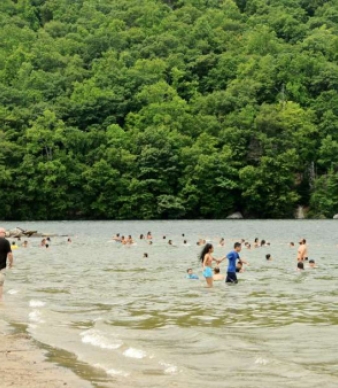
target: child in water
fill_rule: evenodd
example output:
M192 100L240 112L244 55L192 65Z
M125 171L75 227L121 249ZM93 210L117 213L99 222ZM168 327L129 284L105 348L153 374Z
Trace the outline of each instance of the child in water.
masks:
M214 270L213 280L216 281L224 280L225 278L225 276L220 273L220 269L219 267L215 267Z
M193 274L193 270L190 268L188 268L187 271L186 279L190 279L197 280L200 278L195 274Z
M223 260L224 258L217 260L213 258L212 254L214 250L213 245L209 243L207 243L203 248L200 254L199 259L201 261L203 270L203 275L205 278L207 283L207 287L209 288L213 287L213 278L212 263L213 261L218 262L219 260Z

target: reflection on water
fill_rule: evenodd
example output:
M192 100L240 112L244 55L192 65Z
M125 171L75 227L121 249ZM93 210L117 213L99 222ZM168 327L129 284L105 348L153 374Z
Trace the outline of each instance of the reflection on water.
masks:
M188 387L297 387L338 387L338 365L336 360L338 309L336 302L338 269L336 258L338 247L334 240L336 225L335 221L225 221L183 222L79 222L25 223L23 227L73 236L73 243L68 245L65 238L54 238L50 250L38 248L39 240L32 240L30 248L15 250L15 267L8 275L5 287L6 303L2 310L9 321L28 325L28 331L40 342L53 349L53 360L73 368L96 386L115 387ZM215 241L215 257L221 257L230 250L235 240L241 238L251 240L258 236L272 242L270 247L242 251L242 255L250 264L240 276L240 283L236 286L227 286L222 282L215 283L214 289L206 289L197 258L199 249L195 242L201 237ZM290 241L296 241L305 236L309 242L310 258L315 258L319 268L301 273L296 271L296 250L287 246ZM134 247L126 247L109 241L112 235L119 232L126 235L132 234L137 243ZM185 270L191 266L201 277L200 281L185 280ZM137 239L138 235L152 230L154 238L153 246ZM223 249L216 245L220 237L225 237L226 245ZM275 260L268 262L264 258L269 252ZM190 246L183 246L183 232ZM170 247L167 242L170 237L176 246ZM148 252L149 258L143 258L144 252ZM164 233L168 240L161 239ZM17 226L9 223L6 227Z

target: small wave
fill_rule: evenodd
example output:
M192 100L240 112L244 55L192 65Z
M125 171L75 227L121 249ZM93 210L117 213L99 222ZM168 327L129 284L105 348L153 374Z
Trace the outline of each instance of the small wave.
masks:
M11 290L8 290L7 294L14 295L18 293L18 290L13 289L9 289Z
M41 318L41 313L37 310L33 310L33 311L29 313L29 319L34 322L38 323L42 323L46 322Z
M119 340L114 340L112 341L108 338L101 332L99 330L92 329L79 333L82 337L82 342L85 343L102 348L103 349L116 349L120 348L123 344L123 342Z
M158 363L165 368L164 371L164 373L171 374L177 373L178 369L177 366L170 364L162 362Z
M261 357L259 357L255 360L255 364L266 365L268 364L268 360L265 359Z
M114 376L118 376L127 377L131 374L120 370L112 369L114 368L109 368L103 365L99 364L94 364L94 367L102 369L109 375Z
M123 352L123 355L127 357L141 359L146 357L147 353L145 351L133 348L129 348Z
M46 304L47 303L37 300L31 300L29 303L30 307L44 307Z
M127 377L131 374L129 373L118 370L112 369L110 369L105 372L110 375L115 376L117 376L115 375L119 376Z

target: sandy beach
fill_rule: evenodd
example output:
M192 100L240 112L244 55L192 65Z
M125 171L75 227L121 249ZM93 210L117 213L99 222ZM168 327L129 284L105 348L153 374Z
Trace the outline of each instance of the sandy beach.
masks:
M59 388L63 387L80 388L89 388L93 386L89 382L82 380L71 371L49 362L45 358L44 351L38 348L34 342L30 338L27 334L7 333L0 329L0 355L1 375L0 384L1 388L5 388L9 387L14 388Z

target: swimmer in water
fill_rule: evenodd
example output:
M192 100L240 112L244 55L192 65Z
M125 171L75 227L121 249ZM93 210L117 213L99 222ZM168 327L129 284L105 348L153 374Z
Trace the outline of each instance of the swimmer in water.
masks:
M115 236L111 239L118 242L121 242L121 238L119 233L115 234Z
M304 263L301 261L300 260L297 264L297 270L300 271L304 270Z
M151 240L152 239L152 235L150 231L147 233L146 239L147 237L147 240Z
M218 260L214 259L212 255L212 254L214 250L213 245L209 243L207 243L203 248L199 256L199 260L201 261L203 270L203 275L205 278L207 283L207 287L209 288L213 287L213 278L212 263L213 261L217 262L222 260L223 259Z
M186 272L187 272L186 279L190 279L197 280L200 278L195 274L193 274L193 270L190 268L188 268Z
M221 238L219 242L219 246L223 247L225 245L225 241L224 238Z
M265 247L266 245L266 241L263 239L260 244L261 247Z
M308 260L307 253L307 248L306 241L305 239L301 239L299 242L299 247L297 253L297 261L304 261Z
M13 241L11 245L11 249L13 250L18 249L18 246L17 246L15 241Z
M254 248L258 248L260 246L259 239L257 238L255 238L254 243Z
M148 253L144 253L143 256L143 258L148 258Z
M310 261L309 259L309 268L317 268L315 261L316 260L311 259Z
M271 261L272 259L271 254L266 254L265 258L266 258L267 261Z
M234 249L225 256L228 260L228 267L227 272L226 283L238 284L238 280L236 275L237 269L236 271L236 266L237 260L240 260L239 252L241 251L241 244L237 241L234 245ZM218 263L222 262L224 259L220 260L222 261L218 261Z
M213 281L221 281L225 279L225 276L220 273L220 269L219 267L215 267L214 270Z
M27 248L28 246L28 242L26 239L24 242L23 240L22 246L23 248Z
M294 243L295 242L290 242L289 245L289 247L293 248L295 246Z

